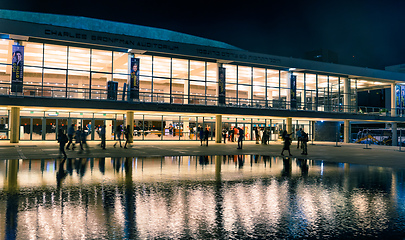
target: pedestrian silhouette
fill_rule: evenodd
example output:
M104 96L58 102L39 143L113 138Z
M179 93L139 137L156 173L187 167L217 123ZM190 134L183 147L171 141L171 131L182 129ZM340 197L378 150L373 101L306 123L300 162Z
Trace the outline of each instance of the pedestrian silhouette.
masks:
M63 154L65 159L66 157L67 159L67 156L65 150L65 145L68 141L68 137L66 135L61 128L60 130L59 128L58 134L58 138L59 148L60 154Z
M290 152L291 139L290 135L291 137L291 134L285 134L284 138L284 142L283 149L281 153L282 156L284 156L283 152L285 151L283 150L288 150L289 156L292 156Z

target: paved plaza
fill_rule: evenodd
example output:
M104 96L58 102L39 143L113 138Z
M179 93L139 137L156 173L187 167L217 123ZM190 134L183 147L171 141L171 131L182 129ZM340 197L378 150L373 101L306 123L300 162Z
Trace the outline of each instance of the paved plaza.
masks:
M75 151L69 150L66 151L69 158L100 157L133 157L195 155L258 155L281 156L282 142L272 142L268 145L255 144L255 142L245 142L242 150L237 149L237 143L232 142L224 144L209 142L209 146L200 146L200 142L194 141L172 141L168 142L156 141L145 141L141 142L136 142L127 149L113 147L114 142L107 142L107 150L102 150L99 145L99 142L89 142L89 151L80 153L77 149ZM403 153L399 147L372 145L368 145L367 149L365 144L348 144L340 143L337 148L335 142L314 142L314 145L308 144L308 156L301 155L301 149L296 149L296 144L294 141L291 147L291 152L294 158L305 158L313 160L322 160L332 162L342 162L347 163L400 168L405 168L405 147ZM44 141L39 141L21 142L17 144L12 144L6 141L0 141L0 159L46 159L59 158L59 147L56 142ZM284 154L289 154L285 150Z

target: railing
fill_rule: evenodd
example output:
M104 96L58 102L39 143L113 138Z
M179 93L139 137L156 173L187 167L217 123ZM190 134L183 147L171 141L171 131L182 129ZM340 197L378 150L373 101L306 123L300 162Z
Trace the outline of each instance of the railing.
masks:
M385 116L391 116L390 110L384 108L368 107L359 107L320 103L306 102L297 102L292 105L289 101L281 100L271 100L255 99L237 98L229 97L225 98L225 104L218 104L218 97L213 96L195 95L190 95L163 93L152 93L140 92L138 99L132 99L128 97L129 92L119 90L111 95L107 89L92 89L76 88L60 86L34 85L24 84L23 92L11 92L11 83L0 83L0 95L5 95L17 97L33 97L71 99L88 99L102 101L133 102L150 103L167 104L190 105L217 106L222 106L240 108L267 109L282 109L294 111L307 111L330 112L352 113ZM397 116L405 116L404 110L398 110Z

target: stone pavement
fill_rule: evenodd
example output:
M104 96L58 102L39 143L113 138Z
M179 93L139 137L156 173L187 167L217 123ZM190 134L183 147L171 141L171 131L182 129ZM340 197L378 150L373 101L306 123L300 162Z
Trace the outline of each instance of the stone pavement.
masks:
M78 153L77 147L75 151L66 151L69 158L132 157L164 156L211 155L257 155L280 156L282 146L282 142L272 142L268 145L255 144L254 141L245 142L242 150L237 149L237 143L218 144L213 142L209 142L209 146L200 146L200 142L196 141L148 141L136 142L127 149L113 147L113 142L107 142L107 150L102 150L99 145L99 142L93 142L89 141L89 152ZM338 143L340 147L336 147L336 143L332 142L314 142L315 146L308 143L308 155L304 156L300 154L301 150L296 148L296 144L294 141L291 147L291 152L294 158L304 158L314 160L322 160L332 162L339 162L399 168L405 168L405 146L401 152L398 147L371 145L369 149L364 149L366 145ZM39 141L21 142L17 144L12 144L7 141L0 141L0 160L11 159L50 159L59 158L59 147L56 142L44 141ZM289 154L285 150L284 154Z

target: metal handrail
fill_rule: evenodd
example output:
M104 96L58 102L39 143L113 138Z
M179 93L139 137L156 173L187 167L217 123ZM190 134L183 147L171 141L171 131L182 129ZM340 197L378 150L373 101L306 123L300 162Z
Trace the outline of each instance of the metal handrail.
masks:
M367 114L386 116L390 116L390 110L384 108L360 106L358 107L332 104L295 102L295 108L292 108L290 102L285 100L275 100L253 99L230 97L225 97L225 104L219 104L218 97L193 94L187 95L175 93L166 93L162 92L154 93L139 91L139 99L133 99L129 98L129 92L121 90L116 91L111 98L107 89L95 89L79 88L50 85L33 85L25 84L22 93L11 92L11 83L0 83L0 95L31 97L74 99L88 99L102 101L120 101L165 104L192 105L215 106L222 105L228 107L262 109L280 109L296 111L310 111ZM405 112L399 110L396 116L404 116Z

